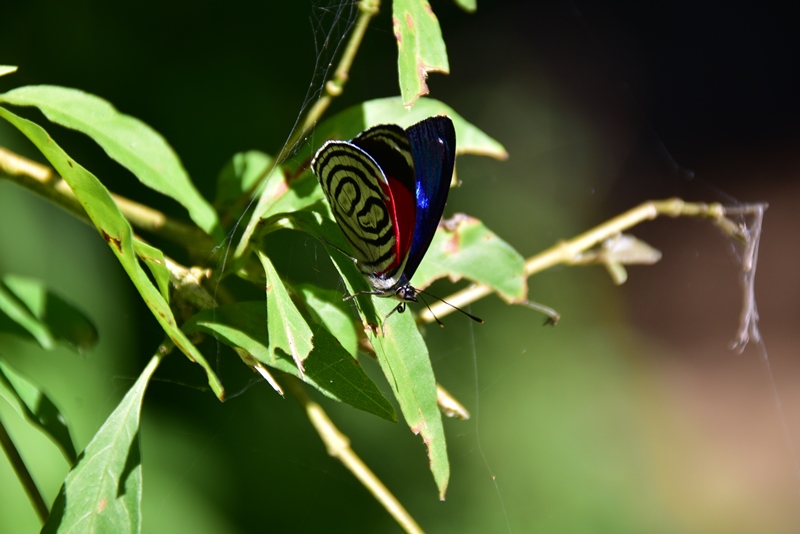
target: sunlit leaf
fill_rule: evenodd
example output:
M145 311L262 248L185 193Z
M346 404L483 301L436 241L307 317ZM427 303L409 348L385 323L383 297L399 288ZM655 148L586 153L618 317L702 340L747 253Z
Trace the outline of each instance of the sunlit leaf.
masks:
M160 134L138 119L121 113L105 100L79 90L56 86L41 85L21 87L0 95L0 101L19 106L36 106L50 120L65 127L77 130L89 136L103 148L110 157L128 169L145 185L174 199L187 209L192 220L206 232L220 238L216 214L212 207L198 192L176 154Z
M270 348L274 353L278 349L291 356L300 372L304 370L303 361L307 358L313 347L312 339L313 335L311 330L289 295L282 281L275 270L268 256L259 250L258 256L264 268L267 280L266 294L267 302L267 325L269 336Z
M525 298L527 293L524 258L508 244L491 231L480 220L464 215L457 215L440 225L430 246L412 281L412 285L424 288L435 280L446 276L455 281L463 277L473 281L487 285L499 293L505 300L513 302Z
M420 435L428 450L431 471L438 488L440 499L444 500L449 480L450 469L441 414L437 402L437 387L427 347L410 313L395 313L384 323L382 334L374 329L366 330L385 376L400 406L404 417L412 432ZM396 301L374 297L370 297L380 316L385 317L397 305Z
M308 310L316 322L325 326L330 332L334 333L342 346L353 356L357 356L358 337L349 303L342 302L343 296L340 290L326 289L310 284L301 284L294 287L305 303Z
M438 21L429 3L425 0L394 0L392 4L393 20L393 29L398 45L398 72L403 105L410 107L419 97L429 93L426 81L429 72L449 73L449 67L446 48Z
M2 76L16 72L19 68L16 66L0 65L0 76Z
M0 358L0 395L15 408L17 412L50 437L60 448L71 465L76 460L76 451L65 418L51 400L37 385L9 366L7 362Z
M50 162L64 180L68 183L102 237L107 242L141 295L144 301L173 343L192 360L200 364L206 372L211 388L220 399L224 398L224 388L203 356L178 327L170 307L159 291L151 282L139 263L134 248L134 241L131 228L107 190L94 176L66 154L41 126L16 115L4 108L0 107L0 115L26 135Z
M139 427L142 402L147 385L160 360L154 356L133 386L86 447L67 476L52 509L50 516L41 532L79 532L98 533L113 532L136 533L141 531L141 510L142 488Z

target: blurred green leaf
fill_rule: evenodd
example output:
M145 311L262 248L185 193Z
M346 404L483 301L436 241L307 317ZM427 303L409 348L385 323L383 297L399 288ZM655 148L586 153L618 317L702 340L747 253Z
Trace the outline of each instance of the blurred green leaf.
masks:
M277 355L277 348L291 356L300 371L304 371L303 361L307 358L313 347L312 339L313 335L308 325L293 302L281 280L274 268L268 256L259 250L257 254L266 273L267 325L271 352Z
M330 398L394 422L396 418L393 408L366 374L356 360L347 354L339 342L322 326L314 326L314 346L305 362L305 381ZM187 322L184 328L187 333L198 330L217 336L225 344L244 349L259 361L269 366L299 377L299 372L293 360L269 349L269 340L265 326L267 322L267 312L264 301L239 303L201 312Z
M15 408L17 412L50 437L60 448L70 464L74 463L76 456L76 451L65 418L46 394L36 385L11 367L0 356L0 395Z
M436 72L449 73L449 67L446 48L438 21L429 3L425 0L394 0L392 4L394 33L398 44L398 72L403 105L410 107L421 96L429 92L426 82L428 72Z
M161 359L157 356L152 359L133 386L95 435L67 476L52 509L51 515L41 532L114 532L135 533L141 531L141 509L142 489L139 427L142 402L147 385Z
M59 296L49 291L40 280L13 275L4 275L0 281L0 331L9 331L19 335L29 334L45 349L52 349L55 341L62 341L79 351L88 349L94 345L99 337L93 322L79 310ZM14 328L15 324L23 328Z
M16 72L19 68L16 66L0 65L0 76L2 76Z
M430 247L412 280L414 287L426 287L437 279L448 276L455 281L463 277L488 286L495 290L507 301L517 301L526 298L527 289L524 258L508 244L491 231L479 220L459 214L446 221L438 228Z
M188 357L202 366L206 372L211 388L220 399L224 398L224 388L203 356L178 327L169 305L149 279L138 261L134 248L134 241L131 228L107 190L93 175L68 156L49 135L46 131L36 124L12 113L4 108L0 107L0 115L16 127L31 140L69 185L103 238L107 242L141 295L144 301L171 340Z
M455 3L462 9L467 12L472 13L476 11L477 7L477 0L454 0Z
M140 120L119 112L106 100L79 90L56 86L41 85L21 87L0 95L0 101L19 106L34 106L40 109L48 119L62 126L79 131L89 136L103 148L110 157L132 172L143 184L174 199L187 209L192 220L206 232L217 238L221 238L215 211L196 189L176 154L162 136Z
M33 337L42 347L49 350L55 346L55 341L46 323L35 316L19 298L6 288L5 284L0 284L0 330L24 335L26 333Z
M344 349L354 357L357 357L358 343L358 336L349 303L343 301L343 295L339 290L326 289L310 284L299 284L293 287L305 303L308 310L316 322L326 327L329 331L334 333Z

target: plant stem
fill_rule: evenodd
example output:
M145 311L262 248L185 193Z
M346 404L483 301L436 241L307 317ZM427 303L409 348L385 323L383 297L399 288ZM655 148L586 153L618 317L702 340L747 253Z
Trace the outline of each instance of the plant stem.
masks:
M47 521L49 514L48 508L32 477L20 455L10 436L7 432L1 420L0 421L0 445L4 450L9 462L12 466L30 499L33 504L37 514L43 524Z
M422 533L421 529L400 503L355 453L350 446L349 439L337 429L320 405L310 399L300 383L293 379L287 381L289 390L303 408L326 447L329 455L340 460L345 466L374 496L405 531L411 533Z
M50 168L16 154L0 147L0 177L5 177L27 189L63 208L68 212L91 224L85 211L76 198L69 185ZM164 238L172 242L185 246L190 243L193 249L211 250L215 245L211 237L197 227L183 223L168 217L159 211L112 193L112 197L127 220L137 229L146 231Z
M580 255L596 246L605 240L641 223L661 216L678 217L696 217L709 219L726 234L737 239L747 242L749 237L745 230L726 217L726 213L740 213L739 208L726 208L720 204L689 203L677 198L657 201L648 201L570 240L562 242L526 260L524 273L527 277L561 263L571 265L577 261ZM477 284L453 294L443 299L456 307L464 307L494 292L490 287L482 284ZM419 321L429 323L435 321L435 316L441 317L452 312L454 308L439 302L419 314Z

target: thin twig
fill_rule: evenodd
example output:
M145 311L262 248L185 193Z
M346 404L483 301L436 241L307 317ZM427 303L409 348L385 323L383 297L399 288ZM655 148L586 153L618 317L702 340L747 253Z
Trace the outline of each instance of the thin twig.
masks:
M48 508L32 477L7 431L0 419L0 445L4 450L9 462L12 466L30 499L33 504L37 514L43 524L47 521L49 514Z
M288 383L288 389L301 405L325 445L329 455L340 460L374 496L405 531L411 533L420 533L423 531L401 504L355 453L350 446L349 439L337 429L320 405L310 399L303 387L297 380L291 379Z
M349 73L364 36L372 18L378 14L381 0L360 0L359 5L360 15L350 35L349 40L331 79L324 84L324 92L309 110L301 126L294 131L275 160L277 164L282 163L293 151L297 142L305 137L308 133L317 123L335 98L341 94L345 85L349 79ZM255 181L254 187L249 191L250 195L260 183L272 170L267 168L259 179Z
M568 264L579 263L581 255L607 239L643 222L655 219L660 216L679 217L696 217L709 219L724 232L734 238L747 242L748 235L741 227L726 217L726 208L718 203L707 204L703 203L689 203L677 198L658 201L648 201L570 240L562 242L526 260L524 273L527 277L559 264ZM492 293L493 289L486 285L476 284L443 299L456 307L464 307ZM418 317L421 322L430 323L434 321L434 315L441 317L452 312L453 308L438 302L428 310L423 310Z

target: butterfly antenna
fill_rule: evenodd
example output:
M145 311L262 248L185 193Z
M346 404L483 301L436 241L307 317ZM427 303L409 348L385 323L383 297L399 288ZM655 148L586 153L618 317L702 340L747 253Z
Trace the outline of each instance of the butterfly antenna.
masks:
M419 296L437 323L441 328L444 328L444 324L433 312L431 308L425 299L421 294L420 290L416 290Z
M438 300L443 303L460 312L470 318L474 321L483 324L484 322L483 320L448 302L440 298L425 291L417 289L417 294L424 294L428 296ZM442 325L438 318L434 317L439 324ZM430 310L430 307L427 308ZM427 301L426 304L427 307Z

